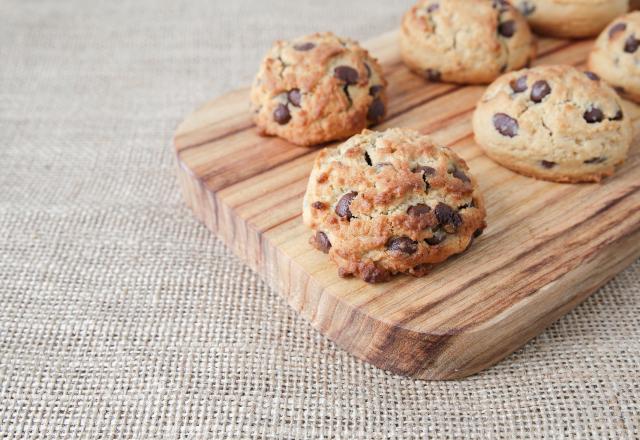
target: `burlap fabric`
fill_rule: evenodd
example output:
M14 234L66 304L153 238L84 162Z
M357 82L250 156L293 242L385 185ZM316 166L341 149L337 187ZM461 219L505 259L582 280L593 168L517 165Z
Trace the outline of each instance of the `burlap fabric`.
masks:
M216 95L249 82L270 40L327 28L362 39L393 28L410 1L331 0L315 1L38 1L0 0L0 438L250 438L267 439L338 438L342 439L441 438L636 438L640 437L640 266L638 262L520 351L488 371L460 382L423 382L395 376L358 361L318 334L190 215L178 194L170 145L173 130L185 113Z

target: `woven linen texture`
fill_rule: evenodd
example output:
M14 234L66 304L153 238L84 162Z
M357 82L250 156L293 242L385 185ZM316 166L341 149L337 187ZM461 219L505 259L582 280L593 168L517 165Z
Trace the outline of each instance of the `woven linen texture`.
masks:
M362 40L395 28L411 0L236 1L170 1L0 0L0 439L50 438L163 439L177 438L256 439L593 438L636 439L640 437L640 262L636 263L522 349L485 372L458 382L424 382L392 375L355 359L315 331L206 229L197 223L179 198L170 142L175 127L190 110L219 94L249 83L271 40L327 29Z

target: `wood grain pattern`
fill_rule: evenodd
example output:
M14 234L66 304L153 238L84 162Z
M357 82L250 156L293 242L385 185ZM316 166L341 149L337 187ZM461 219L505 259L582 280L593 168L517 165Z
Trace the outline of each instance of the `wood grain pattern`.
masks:
M379 129L396 126L413 128L432 135L439 142L452 146L469 164L486 197L489 227L467 252L440 265L426 278L399 276L382 285L369 285L357 279L339 279L335 265L308 244L310 233L301 222L301 202L317 148L296 147L280 139L259 137L248 112L248 89L240 90L212 101L188 117L177 130L175 144L179 180L186 201L198 217L269 283L286 297L287 301L320 331L349 352L381 368L423 379L458 379L491 366L528 341L640 256L640 152L636 141L627 161L613 177L600 184L574 185L543 182L520 176L490 161L474 143L469 119L484 87L428 83L410 73L401 63L395 42L396 35L392 32L365 44L382 63L390 83L389 117ZM581 66L593 42L541 39L537 64L568 63ZM628 113L638 109L630 105Z

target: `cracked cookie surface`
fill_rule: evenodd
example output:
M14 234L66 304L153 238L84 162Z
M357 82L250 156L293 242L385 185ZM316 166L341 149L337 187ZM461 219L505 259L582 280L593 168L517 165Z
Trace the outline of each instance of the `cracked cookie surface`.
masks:
M563 182L576 182L597 181L613 173L616 165L625 160L631 140L632 130L630 119L624 115L620 99L612 88L593 73L580 71L570 66L542 66L505 74L489 86L477 106L473 116L473 128L476 140L490 158L512 170L541 179Z
M412 71L432 81L439 81L459 83L490 83L502 73L524 67L535 57L536 49L535 41L526 21L520 13L505 0L421 0L406 13L403 19L400 38L402 58Z
M512 0L528 21L534 31L541 34L561 38L579 38L595 36L612 20L616 17L627 12L629 0Z
M314 34L288 41L277 41L267 54L254 81L251 93L252 110L254 114L254 121L263 134L279 136L299 145L308 146L345 138L360 132L363 128L379 122L385 117L387 103L386 84L380 64L353 40L340 38L332 33L326 32Z
M485 227L485 212L483 200L476 183L465 162L450 149L437 146L426 136L414 131L395 128L382 132L365 130L337 147L324 149L317 155L303 202L303 217L305 224L313 230L311 244L328 255L337 265L340 276L355 276L372 283L387 281L394 273L405 273L420 276L427 273L431 265L442 261L468 248L474 237L480 235Z
M615 88L622 96L640 104L640 12L633 12L614 20L599 36L589 57L589 68L596 73L604 80Z

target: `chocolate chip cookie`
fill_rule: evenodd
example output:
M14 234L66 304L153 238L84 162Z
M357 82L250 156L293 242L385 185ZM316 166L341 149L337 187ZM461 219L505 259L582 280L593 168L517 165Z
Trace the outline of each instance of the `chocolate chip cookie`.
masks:
M629 4L628 0L512 0L513 4L517 6L526 18L535 32L545 35L562 38L583 38L597 35L611 20L627 11Z
M432 81L439 81L459 83L490 83L502 73L524 67L532 60L536 52L535 41L527 23L520 13L505 0L421 0L405 14L401 29L401 54L404 61L411 70Z
M582 72L570 66L542 66L506 74L490 85L476 108L473 118L473 128L477 142L493 160L517 172L538 178L561 182L599 181L603 177L613 174L615 165L624 161L631 141L632 131L630 120L623 112L620 99L613 89L592 72Z
M615 20L600 34L589 57L589 68L617 90L622 96L640 104L640 12L632 12Z
M430 138L414 131L395 128L383 132L365 131L335 148L323 149L316 158L303 203L303 220L314 231L310 242L337 264L340 276L356 276L369 283L384 282L397 273L408 273L418 276L426 274L431 266L465 250L485 227L485 212L483 200L465 162L450 149L434 145Z
M264 59L253 85L251 96L254 121L263 134L279 136L299 145L308 146L338 139L343 139L360 132L363 128L381 121L386 114L386 81L379 63L354 41L340 38L330 32L313 34L290 41L277 41Z

